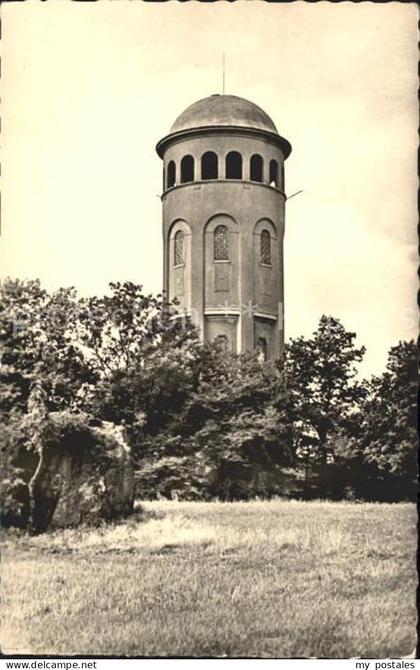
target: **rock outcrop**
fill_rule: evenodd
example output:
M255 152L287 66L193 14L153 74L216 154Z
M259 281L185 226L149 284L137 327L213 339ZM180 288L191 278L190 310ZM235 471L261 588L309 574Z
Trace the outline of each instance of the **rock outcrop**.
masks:
M132 512L134 501L134 480L130 452L123 438L122 428L110 423L103 422L100 426L93 427L85 423L80 417L65 412L49 413L47 422L40 434L40 444L38 445L39 461L37 468L29 484L32 523L33 529L37 532L58 528L76 527L82 524L97 525L104 521L125 517Z

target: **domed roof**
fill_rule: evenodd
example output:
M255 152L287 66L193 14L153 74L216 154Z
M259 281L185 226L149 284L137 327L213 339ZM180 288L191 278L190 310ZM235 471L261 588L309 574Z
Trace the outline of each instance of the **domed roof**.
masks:
M216 94L193 103L180 114L171 128L170 134L189 129L213 126L232 126L258 129L277 134L277 129L270 117L257 105L247 100L237 96Z

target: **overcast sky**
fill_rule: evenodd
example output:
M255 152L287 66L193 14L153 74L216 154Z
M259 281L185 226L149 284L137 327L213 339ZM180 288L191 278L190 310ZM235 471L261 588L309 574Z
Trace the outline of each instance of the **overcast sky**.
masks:
M287 203L285 249L286 337L312 333L322 313L338 316L368 349L364 369L366 373L382 371L389 346L417 334L416 287L417 8L414 3L311 3L271 4L238 0L234 3L153 3L101 0L96 3L29 0L2 5L3 38L2 55L3 214L2 274L23 278L39 277L47 288L74 285L84 294L105 292L109 280L133 280L154 293L161 289L162 261L161 228L161 164L153 148L183 109L196 100L222 90L222 51L226 52L226 92L254 101L272 117L280 133L290 141L294 150L286 163L286 191L304 191Z

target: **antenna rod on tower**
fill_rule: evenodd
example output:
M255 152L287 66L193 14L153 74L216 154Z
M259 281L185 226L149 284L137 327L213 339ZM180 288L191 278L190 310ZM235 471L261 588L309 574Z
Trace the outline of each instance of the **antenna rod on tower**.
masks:
M222 74L223 72L222 79L222 93L225 94L225 54L223 51L222 58Z
M291 195L292 196L288 196L287 195L286 200L288 200L303 192L303 190L300 190L296 192Z

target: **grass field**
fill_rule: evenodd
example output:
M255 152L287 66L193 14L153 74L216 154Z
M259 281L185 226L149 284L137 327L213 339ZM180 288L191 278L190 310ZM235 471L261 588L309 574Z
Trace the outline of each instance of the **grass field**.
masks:
M416 511L414 505L271 501L244 503L187 503L169 502L143 503L135 516L127 522L97 530L72 530L28 538L6 534L3 556L3 649L7 653L179 656L352 657L397 657L409 655L415 646L415 561Z

